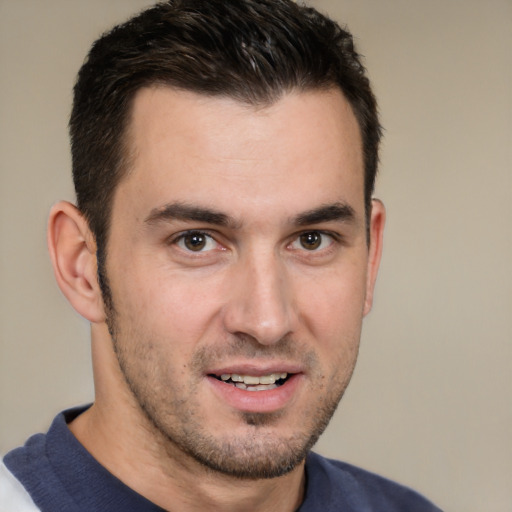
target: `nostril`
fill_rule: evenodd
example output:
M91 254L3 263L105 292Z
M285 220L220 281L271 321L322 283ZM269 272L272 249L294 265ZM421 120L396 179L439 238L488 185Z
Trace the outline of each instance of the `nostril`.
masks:
M246 262L243 268L244 272L236 276L227 298L223 311L223 322L227 331L234 334L248 335L261 345L274 345L294 331L297 318L292 292L285 274L278 264L259 258L256 262L256 255L253 262ZM272 258L276 257L272 254Z

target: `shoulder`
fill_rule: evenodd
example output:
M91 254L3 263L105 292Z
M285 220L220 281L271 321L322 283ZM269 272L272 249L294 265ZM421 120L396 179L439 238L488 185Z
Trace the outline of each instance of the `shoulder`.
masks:
M63 485L55 461L55 453L67 458L71 456L69 446L66 442L66 430L68 438L73 435L69 433L66 424L65 413L61 413L54 420L47 434L36 434L29 438L23 446L14 449L6 454L1 462L0 512L30 512L42 510L65 510L69 512L77 509ZM15 508L14 503L22 504Z
M317 509L321 503L322 510L329 511L339 510L356 511L363 510L383 512L397 512L414 510L416 512L441 512L438 508L414 490L355 466L339 461L325 458L312 452L307 458L306 469L308 482L306 497L304 505L309 503ZM300 512L307 512L315 509L304 506Z

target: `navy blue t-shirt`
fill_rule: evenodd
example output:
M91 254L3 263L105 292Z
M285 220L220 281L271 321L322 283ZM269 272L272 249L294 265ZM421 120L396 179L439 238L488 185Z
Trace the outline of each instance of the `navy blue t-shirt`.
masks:
M30 438L25 445L10 452L3 459L10 486L7 491L0 478L0 511L7 510L2 507L2 492L15 494L12 489L28 493L34 504L34 508L12 507L17 510L32 510L44 512L162 512L163 510L128 487L99 464L76 439L66 425L84 409L74 409L60 414L54 420L47 434L38 434ZM441 511L414 491L371 473L342 462L326 459L315 453L309 453L306 462L307 485L304 502L297 512L439 512Z

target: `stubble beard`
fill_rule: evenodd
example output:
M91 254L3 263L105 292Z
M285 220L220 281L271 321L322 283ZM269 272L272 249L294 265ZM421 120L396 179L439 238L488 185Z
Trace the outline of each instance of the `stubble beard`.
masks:
M154 437L170 458L176 459L184 454L208 470L241 479L266 479L280 477L290 472L302 463L311 449L327 426L339 403L349 382L355 362L348 376L337 378L327 384L318 382L318 401L305 415L295 434L286 439L268 435L269 428L278 423L283 413L255 413L239 412L240 418L247 427L245 434L237 437L228 431L216 436L209 433L192 401L169 396L163 389L168 389L166 385L148 382L143 377L165 373L157 354L152 358L150 344L135 337L126 336L124 343L120 341L122 335L108 281L104 274L100 280L107 312L107 324L120 368L127 385L133 395L140 410L148 421ZM152 361L152 367L137 371L137 361ZM307 357L316 361L315 353L310 353ZM195 389L190 389L188 394L193 397ZM198 354L197 361L206 355ZM254 347L245 352L255 351Z

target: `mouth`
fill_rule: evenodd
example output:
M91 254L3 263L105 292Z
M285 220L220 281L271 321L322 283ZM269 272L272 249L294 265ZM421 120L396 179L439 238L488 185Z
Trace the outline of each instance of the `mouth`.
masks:
M301 366L286 363L282 365L274 364L270 367L262 365L258 368L253 364L243 364L210 370L206 375L210 388L219 401L218 405L222 408L225 404L232 410L255 413L271 413L290 407L292 403L301 396L306 376Z
M275 389L283 385L292 375L285 372L280 372L278 373L271 373L267 375L257 376L252 375L234 374L236 373L228 374L228 373L219 375L211 374L209 376L228 385L231 385L239 389L243 390L256 392L261 391L267 391Z

